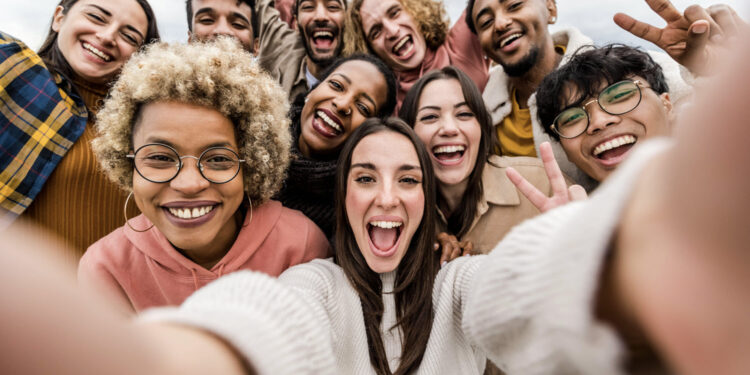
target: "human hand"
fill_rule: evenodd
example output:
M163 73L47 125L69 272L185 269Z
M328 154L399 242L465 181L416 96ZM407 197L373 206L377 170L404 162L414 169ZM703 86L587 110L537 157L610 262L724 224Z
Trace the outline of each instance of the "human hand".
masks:
M459 242L455 236L445 232L440 232L437 237L438 242L435 243L435 251L441 250L441 256L440 261L441 267L447 263L461 256L474 255L478 254L474 250L473 243L467 240Z
M507 168L506 173L508 177L521 192L539 211L543 213L572 201L583 200L587 198L587 194L581 185L573 185L568 187L564 177L555 159L551 146L548 142L543 142L540 146L540 155L542 159L546 173L553 191L553 195L549 197L538 189L523 177L516 170L511 167Z
M619 26L637 37L653 43L662 49L676 61L690 70L693 74L702 75L714 73L712 69L719 60L725 53L730 41L737 38L741 29L748 29L748 24L741 19L734 9L726 5L715 5L705 8L695 5L688 7L682 15L669 0L646 0L647 4L663 19L668 23L665 27L659 28L635 19L625 13L617 13L614 17L614 22Z

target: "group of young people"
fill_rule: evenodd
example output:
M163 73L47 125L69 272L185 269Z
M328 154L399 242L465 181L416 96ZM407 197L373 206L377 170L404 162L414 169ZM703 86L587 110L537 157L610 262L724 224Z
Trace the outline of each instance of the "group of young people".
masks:
M505 374L745 373L750 367L741 350L716 350L750 342L746 318L750 300L739 292L748 278L743 227L730 223L750 202L737 193L739 204L725 204L715 185L737 192L748 183L735 169L747 156L737 136L704 142L707 122L746 135L742 94L748 90L718 73L731 70L743 82L748 69L726 63L749 57L743 42L749 35L747 23L728 6L676 8L667 0L646 1L668 24L660 29L618 13L616 24L662 48L666 53L646 52L624 45L595 46L575 28L551 34L547 27L558 20L555 0L472 0L451 28L438 0L298 0L290 4L264 0L186 0L189 43L162 43L147 0L62 0L54 12L48 37L38 52L0 31L0 148L0 223L4 228L2 259L7 264L38 265L34 276L15 271L3 276L3 327L23 319L31 325L61 325L67 336L44 330L9 330L0 341L7 368L24 373L65 372L180 373ZM81 291L34 250L56 236L72 247ZM685 294L688 285L699 285L699 294L717 308L698 310ZM664 271L682 247L695 250L678 270ZM732 87L736 95L707 95L715 81ZM34 342L42 360L12 354ZM647 139L670 137L679 125L679 142ZM46 230L26 237L27 225ZM702 254L707 246L722 248L720 253ZM686 208L701 196L700 210ZM686 156L696 145L706 152Z

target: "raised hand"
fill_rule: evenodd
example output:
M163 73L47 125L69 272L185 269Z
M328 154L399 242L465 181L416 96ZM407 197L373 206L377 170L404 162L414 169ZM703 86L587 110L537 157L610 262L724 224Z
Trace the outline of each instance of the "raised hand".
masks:
M587 198L587 192L579 185L573 185L568 187L564 177L555 159L551 146L548 142L543 142L540 146L540 155L542 159L546 173L553 191L553 195L549 197L534 186L523 177L516 170L511 167L507 168L506 174L522 194L543 213L572 201L583 200Z
M713 73L711 69L723 53L727 45L725 41L735 38L738 34L739 30L748 28L748 24L739 17L735 10L726 5L716 5L706 8L695 5L688 7L683 14L668 0L646 0L647 5L668 23L662 29L638 20L619 12L614 17L614 21L617 25L636 36L653 43L669 54L672 58L695 74L702 75Z
M440 232L437 237L438 242L435 245L435 251L441 250L440 262L441 266L461 256L472 255L476 255L472 241L458 241L456 237L446 232Z

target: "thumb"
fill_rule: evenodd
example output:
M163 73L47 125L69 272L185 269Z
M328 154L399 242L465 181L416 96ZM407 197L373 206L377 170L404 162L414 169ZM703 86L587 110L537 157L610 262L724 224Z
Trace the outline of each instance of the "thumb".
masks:
M580 185L571 185L568 189L569 193L569 196L572 201L578 201L587 199L587 193L584 188Z
M710 23L706 20L698 20L693 22L688 29L688 34L686 44L686 51L688 55L686 58L686 67L694 73L700 73L702 68L707 63L706 47L710 40Z

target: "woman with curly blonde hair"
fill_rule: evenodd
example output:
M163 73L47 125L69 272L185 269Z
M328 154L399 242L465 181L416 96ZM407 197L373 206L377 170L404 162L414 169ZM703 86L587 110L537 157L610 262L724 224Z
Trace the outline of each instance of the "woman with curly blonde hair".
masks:
M184 45L178 44L158 44L135 56L126 65L98 117L99 137L94 140L92 146L102 168L109 178L127 192L143 214L133 219L125 218L125 225L93 244L79 263L79 280L115 296L123 305L137 311L154 306L179 304L196 289L224 274L243 269L254 269L276 276L289 266L327 255L330 249L326 238L317 226L300 212L288 209L270 198L280 189L289 160L290 137L288 127L286 94L233 40L223 38L213 43Z
M482 91L488 79L489 61L484 57L477 36L471 32L462 15L451 29L441 0L354 0L349 8L350 24L345 30L345 54L357 52L367 52L375 54L387 64L396 73L399 85L397 111L411 86L424 74L434 69L439 69L449 65L455 66L468 74Z

